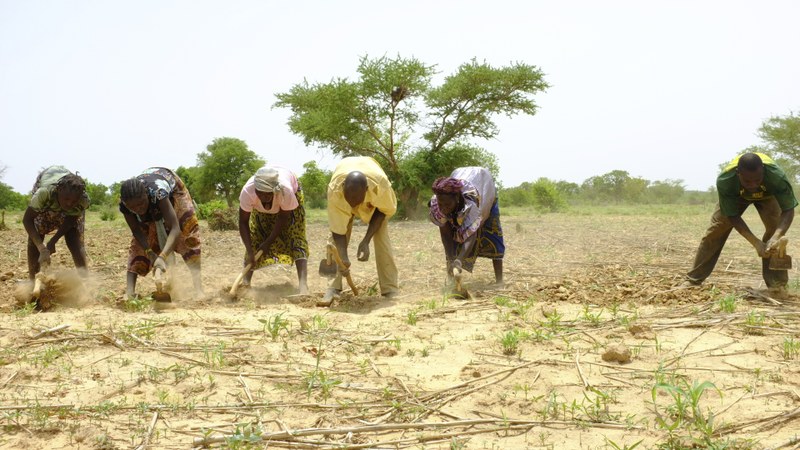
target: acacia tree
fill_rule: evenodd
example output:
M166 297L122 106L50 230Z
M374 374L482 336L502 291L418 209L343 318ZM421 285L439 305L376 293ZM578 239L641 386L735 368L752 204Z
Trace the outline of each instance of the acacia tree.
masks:
M328 149L337 156L371 155L380 163L393 183L406 213L413 213L421 194L437 176L446 175L455 167L469 165L486 165L497 174L495 156L470 142L472 138L491 139L500 132L492 119L497 115L535 114L537 107L531 96L548 88L540 70L534 66L518 63L505 67L496 68L476 60L463 64L439 86L430 85L436 69L414 58L369 58L365 56L360 58L356 81L338 78L326 83L309 84L307 80L295 85L287 92L276 94L277 101L273 106L290 108L292 113L288 122L290 130L303 138L304 142Z
M207 146L207 150L198 154L199 182L201 189L211 189L224 197L227 203L228 207L232 207L234 201L242 187L249 177L264 165L264 160L248 148L246 143L240 139L228 137L215 138L212 143Z
M789 178L796 181L800 180L800 115L791 112L785 116L773 116L763 122L757 133L765 144L751 147L745 151L760 151L771 155L785 172Z

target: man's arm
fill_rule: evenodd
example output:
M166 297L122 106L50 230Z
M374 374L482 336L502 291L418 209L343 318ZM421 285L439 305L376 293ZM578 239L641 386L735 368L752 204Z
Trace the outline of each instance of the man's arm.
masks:
M142 231L138 221L134 214L130 213L122 213L125 219L134 238L141 247L148 254L148 258L155 259L153 253L152 249L149 248L147 238Z
M238 215L239 221L238 227L241 240L246 250L247 260L249 264L254 264L250 229L249 225L251 214L250 212L244 211L240 206Z
M768 254L775 250L778 242L788 231L793 221L794 215L794 208L782 211L779 223L773 235L766 244L766 251Z
M453 236L453 231L452 226L448 222L439 227L440 235L444 249L446 260L446 270L448 279L453 277L452 270L452 264L456 257L455 252L456 245Z
M50 239L47 244L47 248L51 254L55 254L55 246L59 239L70 229L74 227L77 221L78 217L76 216L67 215L59 227L56 232Z
M462 246L461 251L453 262L453 266L461 270L463 261L470 252L476 243L478 234L479 233L475 232L468 236L464 242Z
M49 263L50 257L50 253L46 246L44 245L43 238L36 229L35 223L35 219L38 215L38 212L29 206L26 210L23 216L23 224L26 231L32 242L37 248L39 251L39 264Z
M386 215L377 208L373 213L365 235L358 247L358 251L357 256L359 261L368 261L370 253L369 248L369 244L373 236L384 222Z
M345 266L349 268L350 264L347 248L347 236L335 233L332 233L332 238L341 259Z
M174 250L181 233L181 231L176 212L168 197L166 197L158 201L159 209L162 215L166 227L170 230L165 243L160 253L165 257Z
M742 218L741 216L730 216L728 219L736 231L746 239L756 250L759 256L765 257L767 248L764 242L754 235Z

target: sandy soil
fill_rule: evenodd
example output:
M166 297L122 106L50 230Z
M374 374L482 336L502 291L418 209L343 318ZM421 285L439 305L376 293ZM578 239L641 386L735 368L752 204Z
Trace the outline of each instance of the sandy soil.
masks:
M184 448L205 446L235 448L595 449L654 448L796 448L800 417L800 304L794 293L787 299L770 299L760 289L760 263L745 241L734 234L712 278L701 288L677 289L711 212L700 207L690 215L511 215L503 218L507 246L505 287L494 287L491 262L481 259L464 281L473 298L459 301L445 296L443 258L436 228L425 222L393 222L391 231L401 272L401 297L388 301L376 295L374 257L367 263L354 262L352 273L363 295L346 295L329 309L313 306L327 284L316 272L328 234L322 220L309 223L309 285L315 296L294 296L297 285L294 267L273 267L255 273L253 287L234 302L222 296L241 268L241 246L236 232L203 232L203 282L210 299L192 299L189 274L182 262L171 270L172 308L123 302L127 235L123 221L89 220L87 240L92 272L80 295L44 314L15 306L14 292L27 277L22 225L7 217L10 230L0 231L0 304L3 308L0 334L0 448ZM55 268L72 269L67 248L60 242L54 261ZM139 291L146 295L155 288L150 277L140 282ZM604 353L619 343L618 356Z

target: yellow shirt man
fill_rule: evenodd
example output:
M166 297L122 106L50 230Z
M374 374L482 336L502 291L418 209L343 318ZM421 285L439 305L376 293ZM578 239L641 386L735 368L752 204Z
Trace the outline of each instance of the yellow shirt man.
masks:
M375 256L381 295L393 296L398 288L398 274L388 233L387 220L396 213L397 205L396 196L385 173L374 159L367 157L346 157L338 164L334 171L327 190L329 224L333 239L344 263L349 264L347 252L354 217L358 216L362 221L369 224L366 235L358 247L358 260L363 261L369 260L369 242L374 239ZM325 296L325 301L330 301L340 293L342 288L342 276L339 272Z

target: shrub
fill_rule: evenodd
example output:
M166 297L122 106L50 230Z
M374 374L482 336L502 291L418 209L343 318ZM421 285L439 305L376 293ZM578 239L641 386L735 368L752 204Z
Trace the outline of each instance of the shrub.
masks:
M238 229L238 208L227 208L223 209L214 210L211 215L207 220L210 229L215 231L230 230L234 230Z
M106 207L100 212L100 217L102 221L114 221L117 217L117 211L115 208L111 207Z
M216 199L218 200L212 200L206 203L201 204L197 206L197 213L198 219L205 220L210 220L211 216L216 211L229 209L225 201Z
M541 178L532 184L530 189L534 205L537 209L550 212L560 211L566 208L567 205L561 194L557 189L555 183L545 178Z

